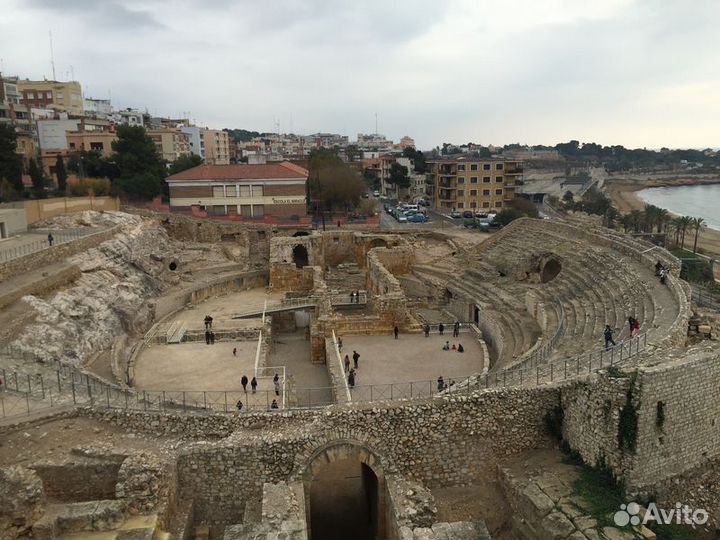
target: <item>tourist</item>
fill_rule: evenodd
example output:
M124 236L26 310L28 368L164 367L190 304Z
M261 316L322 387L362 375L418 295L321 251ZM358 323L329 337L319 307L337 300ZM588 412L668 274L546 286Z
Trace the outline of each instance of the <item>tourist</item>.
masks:
M443 335L444 331L444 326L441 322L438 327L440 336L441 335Z
M355 386L355 370L351 369L348 376L348 384L351 389Z
M450 350L450 346L449 341L446 341L442 348L443 350L448 351Z
M660 272L663 268L663 266L661 262L659 261L658 260L655 266L655 275L658 276L660 275Z
M664 285L666 281L667 274L667 270L664 268L663 267L660 271L660 284Z
M353 291L351 291L350 296L350 303L355 303L355 292Z
M280 390L279 375L276 373L273 379L274 388L276 396L280 396Z
M48 233L48 238L47 236L49 247L51 247L53 246L54 238L52 234L53 233Z
M343 345L342 338L338 336L337 341L338 345L338 349L341 353Z
M204 319L205 326L206 330L210 330L212 327L212 317L211 317L208 315L206 315Z
M207 331L205 333L206 344L209 345L210 343L210 333L211 332Z
M459 322L456 321L453 326L453 337L459 337L459 332L460 326Z
M255 393L256 393L257 384L258 384L255 376L254 375L250 382L253 395Z
M277 402L274 398L271 404L271 409L279 409L279 407Z
M354 369L358 369L358 364L360 356L358 352L357 354L357 351L353 351L353 359Z
M612 346L615 346L616 344L613 338L614 330L609 326L611 325L606 325L604 332L605 348L608 351L610 347L609 344L612 344Z
M453 342L451 349L452 350L454 351L457 350L456 346Z
M360 295L360 291L358 289L355 294L356 302L357 303L359 304Z
M424 332L426 339L428 336L429 338L430 328L429 324L425 324L424 327Z
M632 333L635 323L635 318L631 316L628 318L629 329L631 333Z
M349 355L346 354L344 358L344 364L345 372L349 372L350 368L350 362Z
M238 400L236 404L236 409L237 407L238 412L242 412L241 411L243 407L243 402L240 400Z
M246 375L243 375L241 379L241 384L245 393L247 393L247 389L248 379Z
M462 345L460 344L459 343L457 350L457 352L462 353L464 352L464 349Z
M213 331L210 331L210 344L214 345L215 343L215 335Z
M398 340L399 330L398 326L394 326L393 332L394 334L394 338Z
M232 353L235 358L237 354L237 348L233 348L233 349Z
M437 380L437 391L440 392L444 390L445 386L444 380L442 376L439 376Z
M631 328L631 335L632 337L636 337L639 333L640 329L640 324L638 320L637 319L633 319L633 325Z

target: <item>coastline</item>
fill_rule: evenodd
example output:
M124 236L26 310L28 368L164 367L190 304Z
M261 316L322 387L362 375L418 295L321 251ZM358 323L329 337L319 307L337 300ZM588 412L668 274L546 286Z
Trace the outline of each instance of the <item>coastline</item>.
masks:
M605 189L614 206L623 214L636 210L643 210L646 203L636 193L646 188L657 187L679 186L713 184L720 184L720 179L695 179L687 178L676 180L661 179L653 180L616 180L608 179L605 183ZM714 255L720 255L720 231L709 227L702 230L698 239L698 247ZM691 250L694 237L694 232L690 237L689 246ZM674 218L679 215L669 212ZM686 235L686 248L688 247L687 234Z

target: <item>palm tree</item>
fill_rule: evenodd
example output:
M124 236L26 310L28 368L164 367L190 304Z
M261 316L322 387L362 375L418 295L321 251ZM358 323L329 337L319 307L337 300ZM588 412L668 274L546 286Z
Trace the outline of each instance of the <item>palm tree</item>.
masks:
M657 212L656 218L657 226L657 233L661 233L664 225L670 220L670 216L668 210L663 208L659 208Z
M654 205L646 204L644 208L643 217L644 215L643 232L652 232L655 223L656 223L658 215L660 208Z
M679 245L680 238L680 234L682 229L682 217L678 216L672 220L672 226L675 232L675 246Z
M643 212L639 210L633 210L630 214L630 221L632 224L633 228L636 233L640 232L640 228L643 220Z
M681 248L684 249L685 236L687 229L692 223L692 218L688 216L683 216L680 221L681 231Z
M704 218L691 218L691 222L690 224L695 230L695 234L693 252L696 253L697 251L697 246L698 238L700 230L703 226L704 222Z
M604 216L606 221L605 226L609 228L614 228L615 222L620 216L620 214L616 208L610 205L606 211Z

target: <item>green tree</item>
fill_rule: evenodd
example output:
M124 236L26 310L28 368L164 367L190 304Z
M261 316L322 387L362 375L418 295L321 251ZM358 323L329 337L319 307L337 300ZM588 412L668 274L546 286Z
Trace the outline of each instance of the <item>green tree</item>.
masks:
M688 216L682 216L680 219L681 243L681 248L684 249L685 236L688 228L692 225L692 218Z
M114 152L112 158L118 169L119 176L114 183L116 190L128 198L148 200L154 198L162 192L162 181L166 175L166 170L153 141L142 126L133 126L123 125L118 128L118 139L112 143L112 147Z
M704 218L692 218L691 225L694 228L695 232L693 251L695 254L697 251L697 247L698 237L701 229L704 225Z
M345 154L349 162L355 161L362 154L356 145L348 145L345 149Z
M28 173L31 179L33 187L33 191L35 198L46 198L45 183L45 178L43 172L38 165L36 159L30 159L28 167Z
M389 182L397 187L396 189L404 188L408 188L410 184L410 180L408 174L408 168L396 162L393 162L390 167L389 172Z
M515 220L524 216L523 212L515 208L509 207L500 211L494 218L493 222L505 226Z
M203 162L201 157L194 154L184 155L179 156L176 160L171 163L168 171L170 175L173 175L186 170L193 168L202 164Z
M357 172L352 169L340 159L337 148L318 148L311 151L309 157L309 173L307 185L307 195L308 203L315 212L330 210L347 210L356 205L365 189L363 181Z
M519 211L525 216L535 218L539 218L539 212L536 206L533 202L525 198L519 197L514 199L509 203L509 207Z
M409 158L413 161L414 167L414 172L418 174L423 174L427 172L427 166L425 157L424 153L418 150L413 147L406 147L403 151L403 156Z
M562 200L566 203L573 203L574 201L574 197L573 192L569 190L564 193Z
M6 180L17 194L22 194L24 190L22 179L22 158L17 152L17 136L14 127L9 124L0 124L0 181Z
M55 172L57 179L58 191L61 195L65 194L67 187L67 174L62 156L58 154L56 159Z

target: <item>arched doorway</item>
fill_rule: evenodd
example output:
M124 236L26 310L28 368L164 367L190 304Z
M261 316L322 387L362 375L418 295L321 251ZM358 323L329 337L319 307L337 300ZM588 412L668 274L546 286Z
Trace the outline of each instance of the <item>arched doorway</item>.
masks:
M545 261L541 268L540 273L540 279L541 283L546 283L552 280L561 272L562 268L561 262L554 258L550 258Z
M302 268L309 265L309 260L307 248L303 245L298 244L294 247L292 252L293 256L293 261L297 268Z
M315 452L303 474L305 490L306 515L310 540L330 540L340 538L352 540L373 540L386 537L385 482L384 472L377 458L365 447L357 443L340 442L329 445Z
M369 249L380 247L384 247L387 248L388 246L386 240L379 238L375 238L370 241L369 245Z

